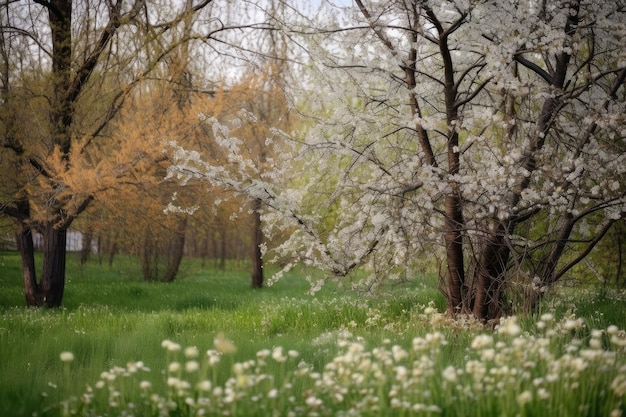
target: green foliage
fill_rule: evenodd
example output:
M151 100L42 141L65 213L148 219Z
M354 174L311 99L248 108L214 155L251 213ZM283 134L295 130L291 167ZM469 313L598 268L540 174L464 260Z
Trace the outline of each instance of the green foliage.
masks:
M289 410L301 415L450 415L532 415L541 412L547 403L555 415L571 415L582 405L589 405L584 415L606 415L623 400L609 386L622 375L621 367L626 363L620 334L626 325L626 313L617 306L624 302L624 294L566 289L557 297L543 301L541 317L510 320L497 333L473 321L451 320L442 313L445 304L433 279L385 286L377 296L346 292L330 284L311 297L301 271L286 275L272 287L254 291L250 286L247 268L233 263L225 272L202 267L198 259L183 262L183 278L173 283L147 283L140 280L131 258L119 257L111 269L92 260L82 267L70 257L66 307L57 311L21 308L19 256L8 252L0 254L2 268L0 300L0 415L32 416L95 415L125 415L124 410L138 416L186 416L201 408L201 401L210 400L209 414L258 415L286 415ZM494 369L495 381L476 384L467 364ZM585 384L571 390L545 380L559 376L570 387ZM200 355L196 357L186 347L195 347ZM490 361L484 358L492 354L501 359ZM583 366L574 376L570 367ZM549 392L550 401L539 397Z

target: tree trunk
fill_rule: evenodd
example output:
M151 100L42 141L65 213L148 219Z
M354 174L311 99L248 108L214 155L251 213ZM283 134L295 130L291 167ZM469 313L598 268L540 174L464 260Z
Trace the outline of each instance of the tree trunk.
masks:
M227 243L226 228L222 228L219 233L220 237L220 244L219 265L219 269L223 271L226 267L226 253L227 249L226 247Z
M624 281L622 277L623 254L622 251L623 246L622 241L622 235L618 233L616 236L617 240L617 264L615 278L615 285L617 289L623 287Z
M261 246L263 243L263 235L261 219L261 210L262 202L259 198L253 201L252 217L253 215L253 242L252 265L252 288L262 288L264 279L263 274L263 264Z
M488 238L478 257L478 262L474 269L472 283L473 292L472 303L472 312L475 318L484 322L496 320L502 316L504 307L502 297L502 283L509 259L510 253L510 249L505 240L507 233L501 223L497 232Z
M55 228L53 224L46 224L43 231L43 267L41 281L41 286L43 298L43 303L45 307L56 308L61 306L64 293L66 262L66 252L67 228Z
M164 274L163 280L167 282L171 282L175 280L183 257L185 244L185 235L187 222L187 218L185 217L179 220L178 229L176 231L176 235L170 242L170 249L168 255L168 261L166 270Z
M141 249L142 274L145 281L156 281L158 278L158 259L155 239L152 235L151 229L147 229L144 233L143 246Z
M17 246L21 256L22 264L23 287L26 304L31 307L38 307L43 305L43 297L41 293L41 289L38 283L36 273L33 237L31 228L27 224L20 223L16 234Z
M113 263L115 255L116 255L118 250L117 237L117 233L112 237L109 236L109 240L107 244L108 265L110 269L111 268L112 268Z
M445 279L445 286L448 309L448 313L454 315L464 311L463 294L465 283L465 278L462 235L461 230L463 223L462 215L460 209L460 201L455 197L451 195L446 198L445 204L446 226L446 232L444 237L445 243L447 266L447 273Z
M80 253L80 265L84 265L87 261L91 252L91 245L93 237L93 232L90 230L86 230L82 235L82 245Z

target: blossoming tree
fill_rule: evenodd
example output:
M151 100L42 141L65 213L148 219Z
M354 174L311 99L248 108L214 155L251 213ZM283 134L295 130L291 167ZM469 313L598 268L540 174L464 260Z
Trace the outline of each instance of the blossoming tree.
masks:
M3 173L0 179L0 214L14 220L19 250L22 258L24 291L27 305L57 307L62 304L65 282L66 233L72 222L98 198L106 198L107 192L121 184L138 183L150 164L164 157L160 152L162 141L154 132L139 143L123 142L110 153L112 123L119 115L125 100L143 87L149 89L149 82L186 43L196 41L196 46L206 46L199 55L216 63L229 47L221 36L235 28L239 34L255 26L254 22L224 22L216 17L225 17L230 5L209 0L179 2L138 0L33 0L21 2L9 1L0 5L0 163ZM36 270L32 235L38 232L43 236L43 264L39 275Z
M288 240L277 249L284 257L325 269L340 277L361 266L372 273L361 284L374 285L382 279L398 279L411 274L420 263L440 257L440 281L450 314L470 314L483 321L495 320L507 311L514 285L521 285L523 303L531 308L543 292L585 258L616 221L623 221L626 205L625 105L626 51L620 41L626 34L626 10L616 2L582 0L538 1L530 0L384 1L355 0L355 5L320 14L322 24L281 21L298 47L305 48L309 59L301 74L306 102L299 109L316 118L304 138L282 133L297 149L284 155L291 165L269 182L239 178L231 186L265 201L276 210L266 212L267 233L294 228ZM220 173L179 150L177 175L214 177Z

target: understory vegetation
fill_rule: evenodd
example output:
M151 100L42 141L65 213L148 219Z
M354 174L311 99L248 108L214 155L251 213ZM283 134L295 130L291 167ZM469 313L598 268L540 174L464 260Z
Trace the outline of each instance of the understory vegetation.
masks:
M248 269L233 263L226 271L202 266L201 260L184 260L182 278L172 283L150 283L139 280L133 259L118 257L110 268L93 260L82 266L70 256L68 270L69 286L64 309L46 310L23 308L18 254L7 252L0 254L0 287L0 414L10 416L182 416L211 415L254 416L395 416L408 415L479 416L619 416L626 410L626 313L623 308L626 293L579 282L575 288L559 287L556 294L548 294L536 315L505 318L494 330L471 320L449 320L435 277L416 277L415 281L389 284L377 294L347 292L329 284L312 296L302 270L292 271L270 288L251 290Z

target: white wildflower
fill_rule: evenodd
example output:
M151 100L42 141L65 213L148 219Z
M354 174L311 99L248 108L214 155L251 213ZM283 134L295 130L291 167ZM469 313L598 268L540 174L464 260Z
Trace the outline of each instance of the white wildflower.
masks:
M442 373L442 377L447 381L451 383L453 383L457 381L458 377L456 368L452 366L449 366L444 369Z
M517 336L521 332L521 328L517 322L517 317L513 316L503 319L498 329L498 333L505 334L511 336Z
M185 364L185 371L189 373L190 373L198 371L199 367L199 363L197 361L193 360L189 361L188 360Z
M171 362L168 367L168 371L172 373L174 373L178 372L181 368L180 363L178 362Z
M526 390L519 394L516 398L518 404L523 405L524 405L532 401L532 394L530 391Z
M194 359L198 357L199 353L198 349L194 346L189 346L191 347L187 347L184 352L185 357L189 359Z

